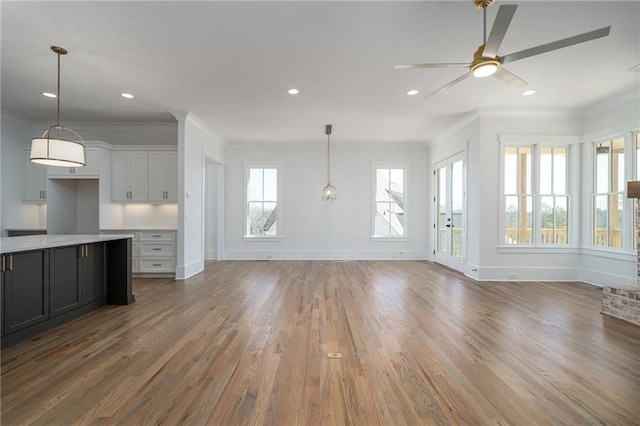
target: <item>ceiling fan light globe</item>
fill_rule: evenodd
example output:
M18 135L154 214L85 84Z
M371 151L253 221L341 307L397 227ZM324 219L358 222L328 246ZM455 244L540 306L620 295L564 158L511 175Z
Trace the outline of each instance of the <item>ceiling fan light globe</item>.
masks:
M497 64L492 62L485 63L479 64L473 67L472 70L474 77L479 78L483 78L488 77L492 75L496 72L498 68Z

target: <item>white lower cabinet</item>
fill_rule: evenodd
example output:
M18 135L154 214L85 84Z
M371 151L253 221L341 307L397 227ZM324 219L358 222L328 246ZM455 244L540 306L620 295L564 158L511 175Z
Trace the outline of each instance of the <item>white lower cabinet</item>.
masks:
M157 274L162 275L170 274L175 275L176 255L176 231L172 230L109 230L102 233L121 234L130 234L134 235L132 243L132 272L140 276L151 275Z

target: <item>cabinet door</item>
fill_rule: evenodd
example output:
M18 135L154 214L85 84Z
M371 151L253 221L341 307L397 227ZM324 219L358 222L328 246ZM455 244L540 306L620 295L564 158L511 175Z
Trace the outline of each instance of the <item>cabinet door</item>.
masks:
M167 152L166 184L167 197L165 201L177 203L178 172L177 152Z
M104 243L85 244L85 256L81 259L80 272L80 278L82 289L82 304L85 304L100 300L106 297L105 257Z
M129 201L148 201L148 183L149 179L148 172L149 174L148 153L146 152L132 152L130 154L129 188L131 192Z
M99 177L99 154L97 148L85 148L86 159L86 165L83 167L62 167L48 166L48 176L59 178L97 177Z
M50 249L50 317L52 318L61 314L80 307L82 303L79 278L79 258L81 255L81 246L70 246Z
M130 153L125 151L112 151L112 201L117 202L125 202L129 201L128 194L129 196L129 179L130 161L129 163Z
M3 274L3 329L5 336L49 319L49 311L48 250L42 250L34 251L3 255L5 259L5 270Z
M160 202L165 202L166 200L167 161L167 153L159 151L160 152L149 152L149 169L148 173L149 181L149 201Z
M27 149L24 153L24 165L23 194L23 201L27 202L46 203L47 171L47 167L43 165L34 163L30 161L30 153Z

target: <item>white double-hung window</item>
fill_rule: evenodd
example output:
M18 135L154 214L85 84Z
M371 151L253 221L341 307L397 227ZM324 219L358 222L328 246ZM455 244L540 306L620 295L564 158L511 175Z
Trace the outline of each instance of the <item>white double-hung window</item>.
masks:
M570 147L566 145L504 143L503 148L503 208L501 213L503 220L502 245L560 246L569 244L570 221L569 160Z
M406 164L399 163L373 162L372 167L373 198L372 203L372 239L406 239L407 233L407 203L406 190L407 184L406 180L407 170Z
M260 239L277 238L281 236L281 205L280 164L256 164L246 163L245 168L246 189L245 194L245 238L255 238Z

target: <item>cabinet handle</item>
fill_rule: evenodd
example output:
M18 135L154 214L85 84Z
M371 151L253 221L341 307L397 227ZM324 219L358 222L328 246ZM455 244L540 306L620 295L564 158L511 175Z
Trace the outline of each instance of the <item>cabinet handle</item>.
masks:
M9 266L8 270L11 271L13 270L13 255L9 255Z
M2 266L1 271L4 272L5 270L5 257L3 254L2 259Z
M152 248L153 251L160 251L163 249L159 248Z
M162 264L155 264L154 262L153 266L162 266Z
M46 191L42 191L43 193L43 199L46 199Z
M88 244L85 244L85 257L88 257Z
M163 236L161 235L154 234L153 236L152 234L152 237L157 238L159 238Z

